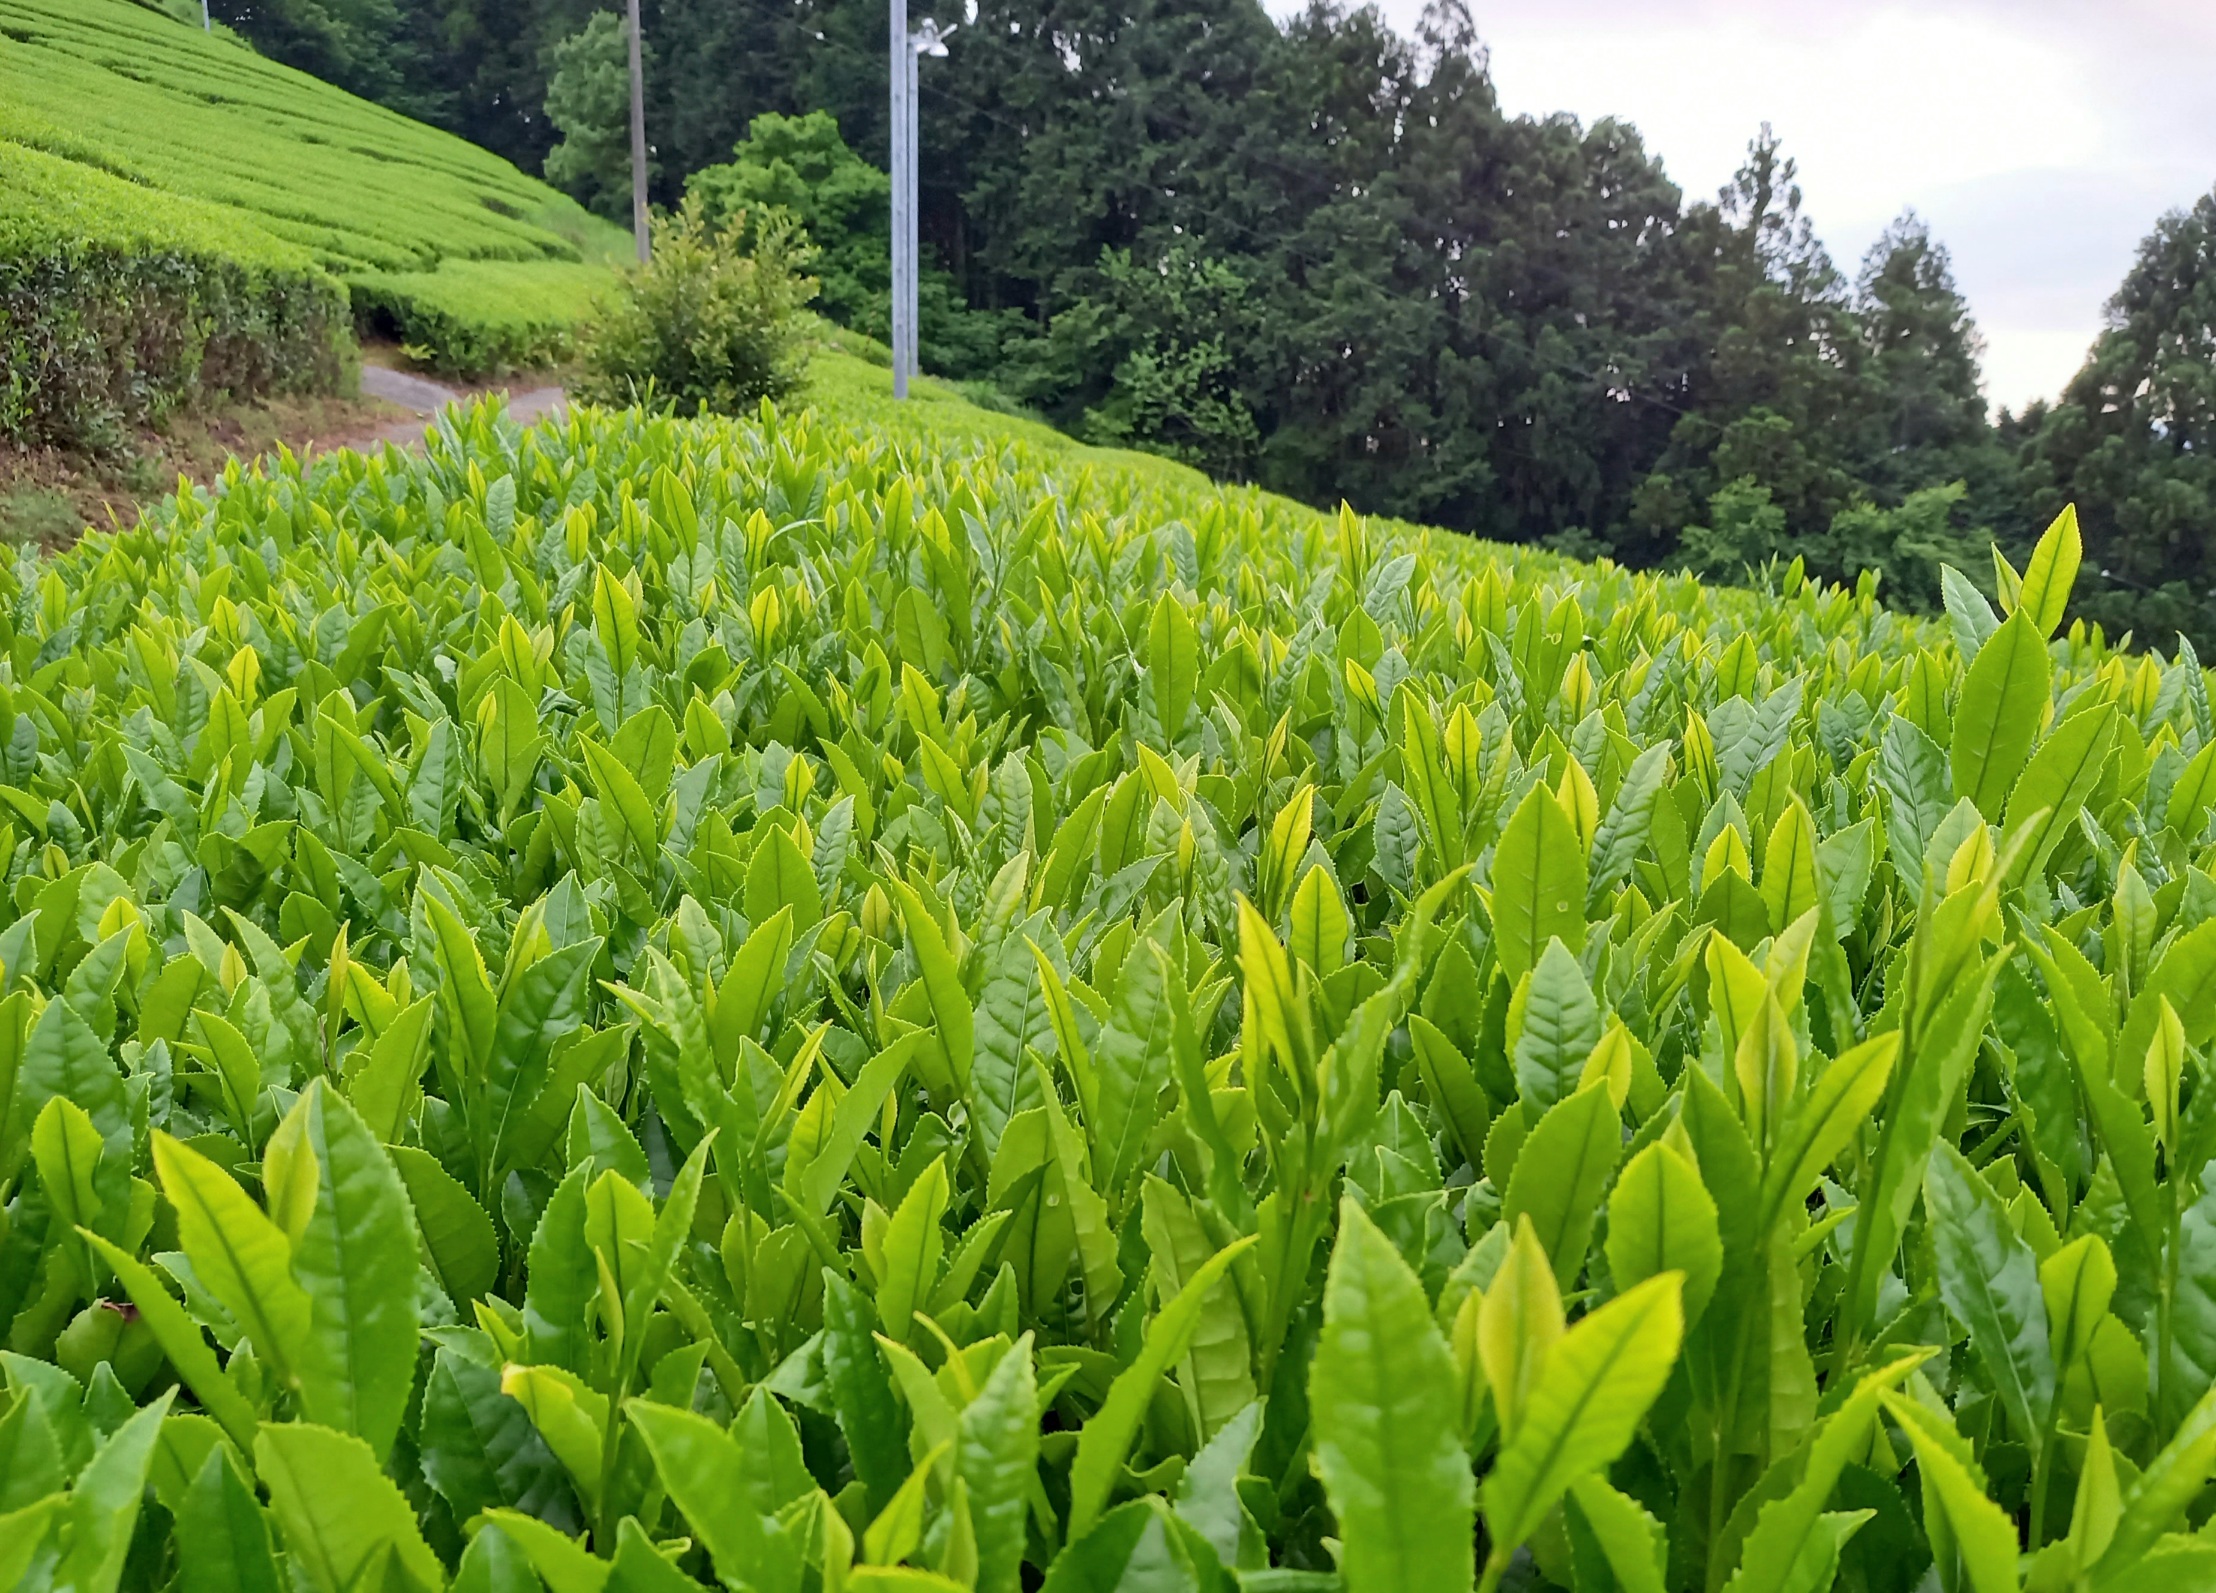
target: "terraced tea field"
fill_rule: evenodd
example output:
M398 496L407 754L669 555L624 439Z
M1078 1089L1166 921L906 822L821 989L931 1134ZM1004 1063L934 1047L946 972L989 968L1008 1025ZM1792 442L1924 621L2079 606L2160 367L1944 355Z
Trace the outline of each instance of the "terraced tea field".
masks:
M199 202L250 251L264 238L289 244L341 278L369 286L366 305L389 317L402 336L463 367L554 353L603 280L600 265L623 254L626 237L543 184L483 150L126 0L0 0L0 151L18 145L121 180L142 191ZM112 205L109 187L87 177L85 204ZM22 202L0 190L0 218Z

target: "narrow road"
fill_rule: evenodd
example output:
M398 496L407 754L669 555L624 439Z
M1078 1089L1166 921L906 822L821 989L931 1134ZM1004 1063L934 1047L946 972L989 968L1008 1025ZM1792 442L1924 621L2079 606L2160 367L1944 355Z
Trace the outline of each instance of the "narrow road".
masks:
M423 375L365 363L361 373L362 394L410 410L418 419L391 422L362 438L348 440L347 446L362 448L390 442L405 446L421 445L424 429L422 421L450 403L478 396ZM528 425L565 407L567 395L557 386L541 386L507 393L508 412L517 422Z

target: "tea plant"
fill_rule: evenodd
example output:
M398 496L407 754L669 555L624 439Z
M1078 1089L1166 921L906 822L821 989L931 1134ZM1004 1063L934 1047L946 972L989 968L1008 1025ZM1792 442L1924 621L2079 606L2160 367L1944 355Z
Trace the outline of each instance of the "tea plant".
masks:
M345 283L359 323L395 335L410 358L430 369L464 377L565 364L574 355L580 330L589 320L597 301L615 290L618 278L605 267L581 263L448 260L433 271L353 274Z
M2078 549L2066 515L1992 606L1954 576L1943 627L1786 576L1767 594L1629 575L1209 489L1175 467L1013 442L951 405L875 413L723 423L586 411L525 434L488 408L443 421L431 450L246 472L0 581L0 841L13 919L0 935L0 1324L0 1574L18 1587L906 1590L1252 1589L2100 1590L2204 1579L2216 1364L2215 880L2206 869L2216 743L2205 674L2061 629Z

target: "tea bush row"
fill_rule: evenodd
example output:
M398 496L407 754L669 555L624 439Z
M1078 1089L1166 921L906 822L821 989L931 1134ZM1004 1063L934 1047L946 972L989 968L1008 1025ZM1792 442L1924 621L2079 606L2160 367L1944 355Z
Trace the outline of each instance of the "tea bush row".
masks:
M434 271L418 273L369 273L348 278L347 285L357 316L370 326L389 329L418 362L445 373L467 377L497 371L560 365L573 357L580 328L590 319L597 301L614 287L614 278L606 268L581 263L450 260Z
M0 439L95 450L113 447L133 428L211 396L331 389L339 384L352 354L345 290L307 254L211 206L151 191L22 146L0 142Z
M442 368L470 375L556 354L586 310L600 264L620 254L625 240L611 227L498 157L127 0L0 0L0 150L57 157L85 173L73 203L102 230L132 229L135 217L171 197L197 212L219 260L223 235L238 236L237 263L246 268L275 241L363 288L352 309L372 330L389 328L424 346ZM127 305L136 296L103 279L61 291L73 301ZM39 255L37 270L51 274L59 257ZM281 365L288 351L272 347L262 357ZM160 342L168 334L153 325L142 334ZM108 378L127 386L128 368Z

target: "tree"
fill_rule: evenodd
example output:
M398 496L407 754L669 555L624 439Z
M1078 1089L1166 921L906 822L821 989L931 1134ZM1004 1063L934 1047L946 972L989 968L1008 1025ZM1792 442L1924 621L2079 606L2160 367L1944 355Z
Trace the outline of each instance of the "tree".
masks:
M1729 523L1740 543L1773 520L1737 512L1753 486L1764 488L1777 515L1775 552L1791 555L1793 545L1821 535L1858 492L1859 441L1866 433L1865 352L1850 293L1803 211L1796 167L1766 123L1737 174L1712 205L1695 206L1684 218L1680 238L1687 285L1682 304L1699 351L1686 381L1680 413L1651 473L1636 494L1631 520L1644 537L1625 550L1633 557L1661 558L1705 511L1709 534Z
M1834 516L1828 532L1809 550L1808 567L1811 573L1850 586L1867 570L1880 575L1880 593L1891 606L1936 615L1944 605L1940 566L1951 564L1982 586L1995 533L1989 524L1965 524L1966 485L1959 480L1910 491L1899 505L1885 506L1860 498Z
M772 209L792 217L817 250L816 272L822 284L819 303L826 316L844 325L871 331L872 313L889 294L889 177L857 156L841 138L834 118L817 110L799 118L769 112L756 117L728 163L699 169L687 180L687 193L698 197L711 221L742 210L758 220Z
M437 44L419 32L420 14L391 0L212 0L210 15L247 38L260 53L417 118L438 122L450 110L450 97L437 82L429 60Z
M1913 211L1906 211L1889 226L1866 252L1856 284L1854 301L1874 387L1880 446L1912 476L1924 455L1951 452L1983 438L1987 408L1979 387L1984 341L1953 278L1949 253Z
M1744 579L1746 572L1781 554L1786 542L1787 516L1774 501L1771 487L1748 474L1726 482L1709 497L1707 524L1689 524L1683 529L1679 556L1686 569L1709 578L1728 581Z
M596 11L582 28L554 45L549 52L551 71L546 97L546 114L564 137L545 157L545 177L594 211L616 221L628 220L631 209L630 84L628 62L628 27L623 17L612 11ZM651 49L647 56L650 72L654 58ZM650 181L656 163L649 159Z
M2085 365L2053 408L2040 415L2024 454L2028 506L2034 521L2075 501L2086 543L2087 566L2106 581L2089 592L2083 606L2116 626L2153 619L2165 631L2183 628L2205 643L2216 639L2216 365L2216 191L2189 208L2163 217L2139 248L2134 264L2106 308L2104 326Z
M1175 248L1154 264L1136 263L1128 250L1104 250L1094 291L1060 311L1046 337L1032 346L1027 380L1018 378L1019 391L1075 413L1075 427L1096 443L1144 448L1183 460L1220 477L1246 479L1253 470L1260 435L1245 390L1250 372L1239 360L1256 333L1249 280L1231 263Z
M789 219L816 249L816 270L822 284L819 306L828 319L884 341L890 330L890 182L886 174L861 159L844 141L833 117L818 110L797 118L769 112L756 117L728 163L697 169L687 181L687 194L699 200L711 221L744 210L751 230L774 216ZM1011 316L970 309L947 271L928 259L918 283L919 353L927 370L957 377L985 377L998 367Z

